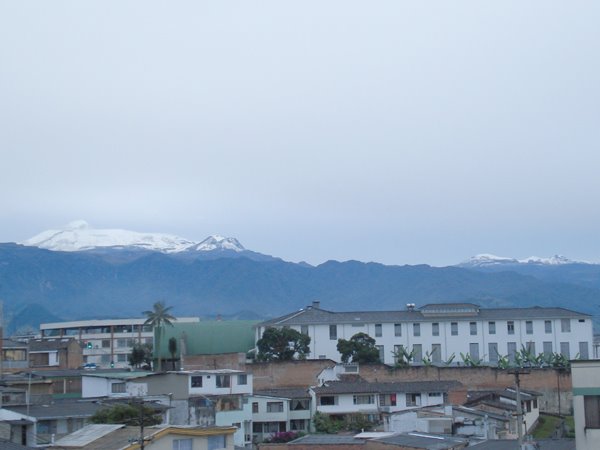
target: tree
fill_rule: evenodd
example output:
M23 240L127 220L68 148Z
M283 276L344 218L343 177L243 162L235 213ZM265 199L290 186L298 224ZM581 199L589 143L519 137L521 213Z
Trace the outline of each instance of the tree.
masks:
M149 311L144 311L143 313L147 318L143 325L151 325L154 331L155 337L155 351L156 349L155 357L157 360L157 371L161 371L160 343L162 332L162 328L166 325L173 326L172 322L177 319L168 312L173 308L171 307L166 307L163 301L156 301L153 306L153 310Z
M177 340L175 337L171 337L168 342L168 349L171 356L172 366L172 370L175 371L175 362L177 350Z
M142 345L136 343L133 347L131 352L128 357L129 364L135 368L139 368L144 361L146 357L146 352Z
M361 363L371 363L380 361L379 354L379 349L375 346L376 341L371 337L368 334L360 332L351 337L350 340L340 339L338 340L337 349L341 356L342 362L346 363L349 361Z
M91 423L98 424L123 424L135 426L139 426L143 417L143 426L149 426L161 424L163 420L160 413L148 405L127 403L127 404L120 403L107 407L99 409L90 419Z
M287 327L279 328L268 327L264 332L261 339L257 341L258 352L257 359L263 361L272 361L276 360L283 361L289 361L295 359L305 359L310 352L310 337L295 330Z

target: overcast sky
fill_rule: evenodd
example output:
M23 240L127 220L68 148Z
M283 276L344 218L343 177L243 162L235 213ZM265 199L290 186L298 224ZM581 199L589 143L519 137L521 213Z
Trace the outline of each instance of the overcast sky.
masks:
M329 259L375 261L391 264L452 264L483 252L515 257L563 255L575 259L600 261L600 1L409 2L393 1L191 1L1 2L0 10L0 242L19 241L80 218L96 227L172 233L195 241L215 233L236 237L248 248L290 260L320 263Z

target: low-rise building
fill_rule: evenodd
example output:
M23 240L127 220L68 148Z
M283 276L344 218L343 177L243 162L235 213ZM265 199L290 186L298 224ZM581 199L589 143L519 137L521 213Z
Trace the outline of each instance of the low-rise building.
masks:
M38 370L47 369L77 369L83 365L83 353L81 344L75 338L64 338L60 339L31 339L28 343L29 364L30 368Z
M598 448L600 440L600 361L596 360L592 361L571 361L573 400L574 419L575 423L576 447L579 450L594 450Z
M255 391L250 400L252 409L253 442L260 442L278 432L306 432L310 431L311 411L311 399L307 388L277 388L273 389Z

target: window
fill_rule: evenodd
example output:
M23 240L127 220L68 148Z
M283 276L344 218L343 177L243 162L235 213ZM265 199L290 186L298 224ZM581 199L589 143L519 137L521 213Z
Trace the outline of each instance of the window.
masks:
M421 395L417 393L407 393L406 396L406 406L420 406L421 404Z
M561 342L560 345L560 353L568 359L570 359L570 347L569 342Z
M431 354L431 358L433 363L440 363L441 361L441 344L432 344Z
M469 327L470 325L470 335L477 335L477 323L475 322L470 322Z
M414 358L414 362L419 363L421 363L423 359L422 349L422 345L420 344L415 344L414 346L413 344Z
M492 363L497 363L499 359L498 349L498 345L497 343L493 343L489 342L488 345L489 362Z
M385 355L384 350L384 346L382 345L378 345L376 346L379 352L379 358L380 362L384 363L384 357Z
M240 385L247 385L247 374L238 374L237 379L237 384Z
M308 325L301 325L301 334L308 335L309 333L308 329Z
M528 341L526 344L526 351L535 356L536 352L535 346L535 342L532 341Z
M416 336L420 336L420 323L413 323L413 335Z
M471 357L475 360L479 360L479 344L477 343L470 343L469 348L469 352Z
M432 323L432 336L439 336L439 323Z
M517 342L508 342L507 344L507 348L508 358L511 363L515 363L515 356L517 352L516 343Z
M124 382L119 382L117 383L112 383L111 386L111 392L114 393L125 393L126 391L126 383Z
M579 357L582 359L589 359L588 344L587 342L579 342Z
M191 379L191 387L194 388L201 388L203 385L202 376L192 376Z
M513 335L515 334L514 321L507 321L507 332L509 335Z
M208 436L208 445L207 449L210 450L214 450L225 449L227 448L226 435L218 435L216 436ZM191 450L191 445L189 449Z
M102 348L110 348L111 344L111 341L109 339L105 339L101 341Z
M382 337L382 324L375 324L375 337Z
M544 325L545 329L545 333L547 334L551 334L552 332L552 321L550 320L545 320Z
M308 420L304 419L293 419L291 420L290 421L290 427L291 431L305 431L308 429L307 424Z
M293 411L308 410L309 408L309 399L292 399L290 403L290 409Z
M584 395L584 404L585 426L587 428L600 428L600 395Z
M321 407L322 406L336 405L337 403L337 397L335 396L321 396L319 399Z
M6 349L4 350L3 351L3 359L6 361L26 361L27 359L26 351L25 350L17 349Z
M451 322L451 335L456 336L458 335L458 323L456 322Z
M552 356L553 351L552 347L552 342L550 341L547 341L543 342L543 350L544 356L548 357Z
M124 353L122 354L117 354L117 361L120 362L127 362L127 359L128 355Z
M375 402L375 396L373 395L354 395L353 398L353 404L357 405L366 404L374 404Z
M216 378L216 387L219 388L228 388L231 386L231 382L230 377L229 375L217 375Z
M337 325L330 325L329 328L329 336L330 340L337 340Z
M533 322L531 321L526 321L526 334L533 334Z
M397 398L396 394L383 394L381 395L380 396L380 406L396 406L397 404Z
M270 413L274 413L283 412L283 402L267 402L267 412Z
M175 450L191 450L193 449L192 444L192 440L193 439L190 438L186 439L174 439L172 442L172 449Z
M395 325L394 323L394 333L396 337L402 336L402 328L400 323L396 323Z
M496 324L494 321L490 321L489 323L488 321L488 331L490 335L492 335L496 334Z
M570 319L561 319L561 331L564 332L570 332L571 330L571 323Z
M253 402L252 405L252 413L258 413L259 411L259 403L257 402Z

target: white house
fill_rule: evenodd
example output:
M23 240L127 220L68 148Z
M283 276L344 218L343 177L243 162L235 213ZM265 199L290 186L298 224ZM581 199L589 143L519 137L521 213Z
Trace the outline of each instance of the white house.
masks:
M573 395L573 403L576 439L576 448L579 450L588 450L597 449L600 441L600 361L596 360L592 361L582 361L571 361L571 371Z
M308 389L300 388L277 388L268 390L256 391L250 399L252 406L252 414L253 436L255 442L259 442L275 433L288 431L299 432L308 432L310 428L311 410L310 406L311 402L310 395Z
M320 308L320 301L313 304L302 310L258 324L256 328L256 340L260 339L265 329L269 327L290 327L310 336L310 357L340 361L341 357L337 349L338 339L348 339L361 331L375 339L380 352L380 359L387 364L395 364L394 354L404 349L415 354L412 363L420 364L424 358L429 358L433 364L441 364L454 356L454 362L460 362L460 354L469 354L471 358L495 365L500 357L506 356L510 359L524 347L534 354L560 353L570 359L577 355L584 360L590 357L593 339L591 316L562 308L550 307L514 308L485 308L469 303L430 304L418 309L409 303L406 310L384 311L332 312Z
M461 386L460 382L452 381L423 381L401 382L375 382L331 381L319 386L310 389L314 411L339 417L355 414L365 415L370 422L380 423L383 415L405 410L442 404L446 403L448 391Z

